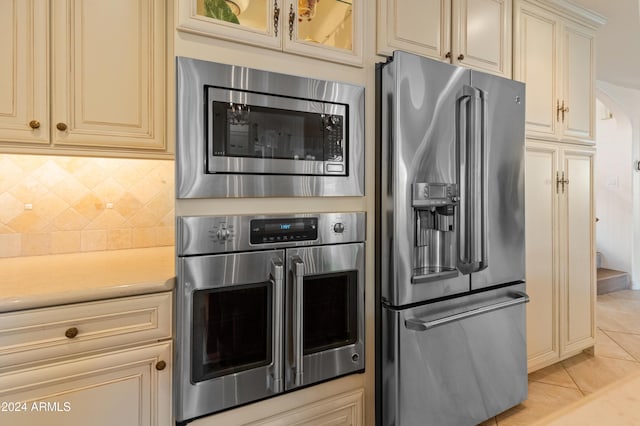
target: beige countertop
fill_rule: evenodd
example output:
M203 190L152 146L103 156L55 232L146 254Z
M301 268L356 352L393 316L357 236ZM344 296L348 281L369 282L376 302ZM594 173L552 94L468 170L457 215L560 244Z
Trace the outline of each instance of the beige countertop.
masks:
M0 259L0 312L4 312L72 303L172 290L175 285L175 259L173 247L150 248L26 257Z
M573 426L634 425L640 425L640 374L635 374L612 384L593 393L536 422L535 425Z

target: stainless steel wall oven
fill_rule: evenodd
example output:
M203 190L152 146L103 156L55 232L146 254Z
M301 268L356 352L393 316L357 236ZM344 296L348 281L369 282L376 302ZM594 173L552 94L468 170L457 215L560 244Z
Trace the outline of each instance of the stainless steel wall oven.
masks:
M175 385L176 419L181 422L323 381L364 370L364 259L365 213L323 213L280 216L194 216L178 218L178 285L176 295L176 334Z
M179 57L177 63L177 198L269 196L356 196L364 194L364 88L360 86L293 76Z

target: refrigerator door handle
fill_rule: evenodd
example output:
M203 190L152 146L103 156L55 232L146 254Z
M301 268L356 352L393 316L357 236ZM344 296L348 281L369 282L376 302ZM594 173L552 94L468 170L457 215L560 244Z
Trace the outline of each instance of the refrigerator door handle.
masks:
M461 197L458 218L458 250L459 254L458 268L464 275L487 268L487 240L486 236L487 214L487 157L486 152L487 120L484 95L482 90L469 86L464 86L456 107L458 119L457 132L458 141L459 179ZM465 100L465 107L462 109L462 100ZM463 123L461 112L465 111ZM465 134L464 138L459 136Z
M456 134L457 168L459 191L460 195L456 218L458 259L457 264L460 271L465 274L470 273L466 269L470 256L467 237L468 219L467 215L468 207L468 157L467 159L468 143L467 120L468 106L471 95L465 85L462 95L457 98L456 105Z
M410 330L417 331L426 331L435 327L479 315L521 304L528 303L530 299L526 293L519 291L514 291L509 294L514 299L494 304L485 306L438 319L427 321L416 318L412 318L405 320L405 327Z
M280 258L271 259L271 279L274 290L274 317L273 321L274 333L274 343L273 354L274 360L272 373L273 381L273 385L272 389L274 393L279 393L283 391L283 367L282 363L283 333L283 327L284 309L283 305L284 297L283 293L284 289L284 280L283 263Z
M293 328L293 344L295 365L294 386L301 386L303 382L303 295L303 291L305 267L304 261L298 256L292 258L294 275L293 284L293 301L294 305Z
M481 128L480 135L481 140L480 147L481 152L480 156L481 180L481 200L482 204L481 209L481 226L479 230L481 240L481 244L480 248L481 252L478 267L474 272L480 271L488 267L488 201L488 153L488 120L486 92L478 89L480 96L479 103L481 107L481 120L480 124Z

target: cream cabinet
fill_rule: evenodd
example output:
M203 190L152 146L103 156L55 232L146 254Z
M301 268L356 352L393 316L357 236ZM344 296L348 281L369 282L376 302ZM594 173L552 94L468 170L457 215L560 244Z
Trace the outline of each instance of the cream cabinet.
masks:
M564 359L595 345L595 223L593 197L593 149L577 146L529 141L526 150L525 204L526 210L526 282L531 301L527 306L527 352L530 372Z
M34 145L47 145L49 141L49 74L48 51L49 10L47 2L32 0L0 0L0 55L1 59L0 64L0 143L12 142L17 144Z
M595 132L595 28L604 23L603 17L561 0L548 1L516 0L514 16L514 78L526 83L526 132L528 137L579 143L593 143Z
M150 345L79 358L16 371L0 375L0 403L5 409L1 416L4 424L16 426L30 426L38 424L56 426L79 425L106 426L171 425L171 374L168 368L158 369L159 364L172 358L171 342Z
M363 62L363 25L365 0L325 0L321 2L316 0L254 0L250 2L245 0L186 0L177 2L177 30L229 40L344 64L362 66Z
M391 55L394 50L402 50L510 78L511 74L512 0L378 0L378 29L377 50L380 55Z
M198 426L235 425L252 426L287 426L294 425L317 426L335 425L354 426L364 426L364 388L360 388L344 392L306 404L301 404L295 408L284 409L276 414L265 415L264 410L257 409L251 410L242 410L242 414L233 410L195 420L189 425ZM278 411L270 408L269 412Z
M5 313L0 315L0 321L3 325L0 337L0 409L4 408L1 417L6 424L19 425L47 424L56 425L171 425L172 411L171 395L172 389L171 292Z
M0 47L4 59L0 71L0 150L6 152L52 153L86 155L93 154L127 156L154 155L159 157L168 156L165 126L166 13L164 0L59 1L27 0L22 1L0 0L3 10Z

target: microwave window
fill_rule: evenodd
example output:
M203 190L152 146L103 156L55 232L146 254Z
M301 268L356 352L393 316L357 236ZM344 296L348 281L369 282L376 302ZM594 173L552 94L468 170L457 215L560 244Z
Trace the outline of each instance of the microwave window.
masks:
M255 284L196 291L193 298L192 373L192 381L197 382L267 365L272 362L271 355L272 328L271 323L272 290L270 282Z
M343 117L338 115L327 115L317 112L305 112L213 101L212 129L213 142L213 157L244 157L262 159L277 159L319 161L342 161L343 151Z
M355 343L357 339L357 271L347 271L333 274L312 276L305 276L304 280L303 301L303 351L305 355L323 351Z

